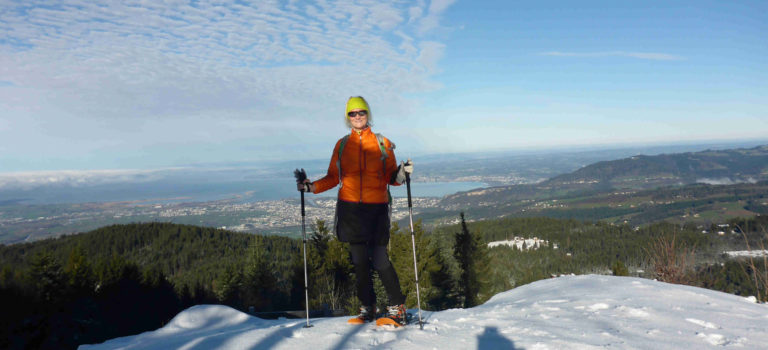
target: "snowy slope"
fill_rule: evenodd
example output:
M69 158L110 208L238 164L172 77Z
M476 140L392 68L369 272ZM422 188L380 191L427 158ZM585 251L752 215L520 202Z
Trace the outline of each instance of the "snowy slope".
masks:
M224 306L210 305L195 306L182 312L163 328L138 335L114 339L98 345L82 345L80 349L332 349L528 349L704 349L713 348L768 349L768 305L754 303L745 298L700 288L670 284L639 278L588 275L563 277L535 282L497 295L483 305L469 309L454 309L438 312L422 312L427 323L421 331L416 325L399 330L378 329L372 324L352 326L346 324L346 317L311 319L312 328L303 328L306 320L261 320Z

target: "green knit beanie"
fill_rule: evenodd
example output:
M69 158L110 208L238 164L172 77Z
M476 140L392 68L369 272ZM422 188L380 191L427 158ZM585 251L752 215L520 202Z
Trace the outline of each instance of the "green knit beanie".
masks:
M350 97L347 103L345 115L348 113L352 110L358 109L362 109L366 110L370 115L370 110L367 102L363 97L359 96L353 96L355 97Z
M371 125L372 118L372 114L368 104L366 100L361 96L354 96L349 98L346 105L345 120L347 126L351 126L349 120L348 114L351 110L362 109L366 110L368 113L368 124Z

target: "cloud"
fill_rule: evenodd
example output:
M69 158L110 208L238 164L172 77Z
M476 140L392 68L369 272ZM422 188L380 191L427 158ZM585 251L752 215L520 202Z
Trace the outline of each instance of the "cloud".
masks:
M164 178L170 173L183 171L183 168L166 168L168 169L148 170L133 170L129 169L121 170L93 170L81 171L77 170L45 171L0 173L0 190L15 189L29 190L46 186L64 186L79 187L97 185L132 182L149 182Z
M45 104L41 109L66 111L71 114L101 118L130 118L136 120L189 113L239 115L243 118L272 119L268 112L287 107L315 111L330 100L348 96L350 90L367 91L386 101L398 102L402 93L433 89L436 85L431 79L439 64L438 45L425 36L426 31L437 26L440 15L453 1L438 0L425 4L319 0L313 3L266 1L248 3L221 1L129 1L105 3L82 0L71 0L52 4L47 1L30 1L0 4L0 75L0 87L32 89L45 97L18 102L32 105Z
M627 57L648 60L684 60L685 58L681 56L669 54L661 53L628 52L622 51L598 52L585 52L581 53L573 52L563 52L554 51L550 52L545 52L540 54L546 56L571 57Z
M742 183L748 183L752 184L757 183L756 179L750 177L743 179L733 179L724 177L722 178L705 178L697 179L696 183L702 183L710 185L730 185Z
M431 31L439 27L439 23L443 12L453 4L457 0L432 0L426 12L425 17L420 19L421 22L419 32L423 34ZM421 15L423 11L419 11L412 8L409 11L412 18L416 18Z
M412 23L416 21L423 16L423 8L419 6L414 6L409 8L408 13L409 11L409 23Z
M426 41L421 43L421 48L419 56L418 55L417 60L421 65L423 67L437 67L437 63L442 57L445 49L445 45L441 43L437 42L432 42ZM432 71L427 73L433 73Z

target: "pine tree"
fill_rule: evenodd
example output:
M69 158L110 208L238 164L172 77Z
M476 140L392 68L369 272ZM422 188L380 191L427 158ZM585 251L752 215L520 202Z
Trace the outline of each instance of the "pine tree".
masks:
M331 235L330 230L326 225L324 220L317 219L315 223L311 225L312 232L309 239L311 243L313 248L317 249L319 256L324 256L328 247L328 242L332 239Z
M351 311L356 310L357 304L354 291L353 267L349 257L348 245L338 241L323 220L317 220L312 226L312 232L308 246L307 265L309 277L310 299L310 306L314 308L327 307L333 309L347 309ZM303 267L299 265L294 271L297 275L294 279L303 286ZM302 264L303 257L299 254L296 258L297 264ZM301 301L303 301L303 288Z
M416 246L416 254L420 294L423 309L435 295L441 293L432 284L432 277L434 273L443 269L438 257L440 253L438 244L432 241L431 236L425 234L421 221L414 222L414 235ZM416 305L417 301L413 255L413 244L410 230L404 227L401 232L395 231L398 227L393 225L391 232L389 257L398 275L402 291L406 297L406 305Z
M446 260L438 248L434 263L438 268L429 272L429 279L431 283L431 292L427 298L427 308L431 310L443 310L459 306L459 296L457 292L457 284L452 274Z
M629 272L627 268L624 263L620 260L616 260L614 264L613 264L611 268L612 270L612 274L615 276L629 276Z
M482 282L486 282L481 277L481 273L487 273L487 267L486 260L487 250L481 241L479 235L473 235L469 230L466 223L464 214L462 211L460 215L461 221L461 231L455 234L454 252L454 256L458 263L460 268L459 287L459 293L462 300L463 307L467 308L478 305L479 301Z
M81 247L78 246L71 250L67 263L64 270L67 276L68 284L75 296L82 297L91 295L94 291L95 279L93 270L86 258Z
M142 287L143 296L142 301L139 305L144 312L145 317L145 322L155 327L160 327L168 321L177 313L181 311L180 306L180 300L175 291L173 286L162 271L157 266L143 270Z
M354 288L353 274L354 268L349 258L349 249L347 244L341 242L334 238L330 239L324 260L324 273L331 278L332 282L330 292L326 301L332 309L337 309L354 307L357 303Z
M45 303L55 303L61 299L66 283L65 275L61 265L53 256L51 252L47 251L41 251L32 258L29 276L31 283L34 287L40 300Z
M237 308L242 308L242 298L241 293L243 281L243 277L241 267L230 263L226 268L223 274L218 281L216 291L216 296L219 302Z
M246 307L254 306L255 310L266 311L272 311L278 304L277 280L272 273L273 269L273 262L269 257L271 252L268 252L262 236L254 235L250 246L244 274L243 284Z

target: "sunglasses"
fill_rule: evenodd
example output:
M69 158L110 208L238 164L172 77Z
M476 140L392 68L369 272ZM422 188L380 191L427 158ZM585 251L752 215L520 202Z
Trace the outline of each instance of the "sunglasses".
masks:
M353 118L357 116L367 116L368 112L366 110L362 110L360 111L352 111L347 114L349 118Z

